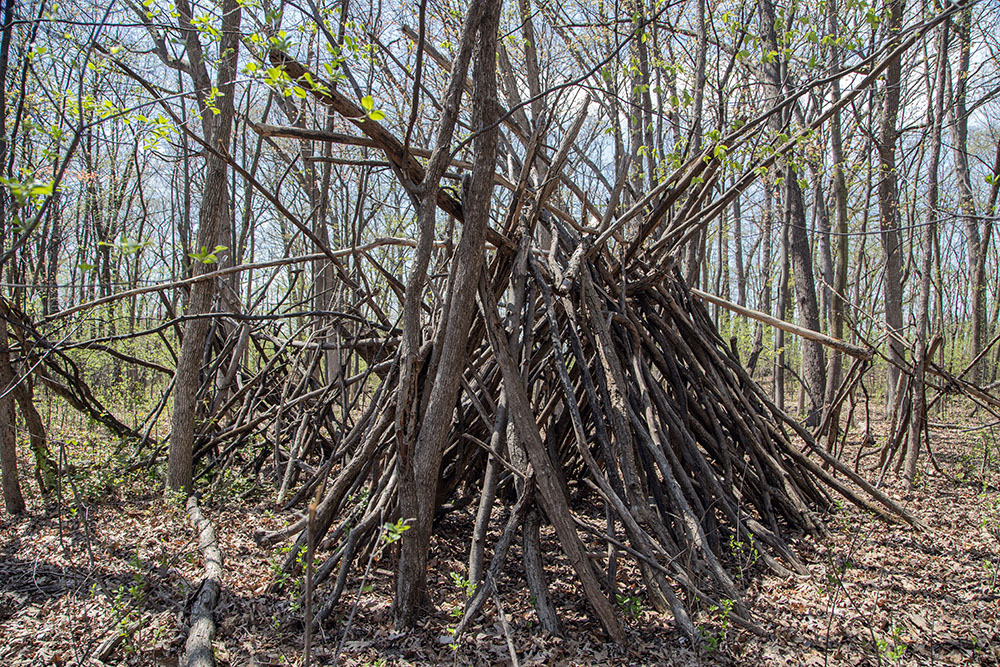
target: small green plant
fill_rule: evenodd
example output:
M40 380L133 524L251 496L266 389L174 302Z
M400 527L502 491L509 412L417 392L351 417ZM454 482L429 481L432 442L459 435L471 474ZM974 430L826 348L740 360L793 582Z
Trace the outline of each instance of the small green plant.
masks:
M148 588L143 565L137 552L128 562L132 573L131 583L118 586L115 590L110 601L118 617L117 627L119 634L124 638L124 649L127 654L135 655L143 644L141 634L141 626L138 622L141 616L141 609L146 597Z
M306 545L302 545L296 553L296 564L299 570L304 571L307 566L307 556L308 550ZM316 568L321 564L320 558L314 556L313 563L313 567Z
M996 495L986 501L983 515L980 520L980 525L1000 543L1000 495Z
M1000 561L995 561L988 558L983 560L983 565L987 575L987 580L986 584L988 590L991 595L1000 590Z
M289 545L283 545L276 550L269 559L270 568L273 579L280 589L285 592L289 611L298 612L302 606L304 586L304 577L298 577L291 575L284 565L293 547ZM297 570L304 573L306 568L308 550L306 545L302 545L295 551L294 560ZM313 563L314 568L318 567L321 562L319 558L314 556Z
M908 647L906 643L901 640L902 627L898 624L894 626L892 634L886 639L880 638L876 639L876 644L880 655L885 658L888 663L896 665L900 663Z
M449 648L453 651L457 651L459 645L457 641L456 636L457 629L453 627L447 628L447 633L453 637L450 643L448 643Z
M699 627L699 631L704 645L705 650L709 653L713 653L719 650L726 639L730 623L729 617L733 607L733 600L727 599L722 599L719 605L713 605L709 607L709 612L718 618L719 626L719 631L713 631L704 627Z
M383 526L383 533L382 540L385 545L391 544L401 539L404 532L410 529L408 521L401 518L394 523L385 523Z
M449 575L454 585L462 591L466 599L472 598L476 590L476 585L458 572L452 571ZM456 635L457 629L453 627L448 627L447 631L452 637L451 641L447 644L451 650L456 651L459 646ZM464 610L463 605L459 604L449 611L449 615L453 618L458 619L464 615Z
M291 575L284 567L284 561L292 549L292 545L283 545L277 549L270 559L270 567L273 578L277 585L287 593L289 609L294 612L298 611L301 606L301 595L302 583L300 579ZM301 565L305 559L306 546L302 545L296 554L295 561Z
M471 598L476 589L476 585L457 572L453 571L450 573L450 577L454 584L465 593L466 598Z
M719 650L721 642L719 636L715 633L705 629L706 628L699 628L699 629L705 650L709 653L714 653Z
M616 593L616 601L619 608L625 615L633 619L639 618L643 612L642 601L638 596L624 595L620 593Z
M746 572L752 568L760 558L760 554L756 547L753 533L749 533L745 542L741 540L735 535L730 535L729 542L729 550L736 562L738 570L737 575L740 580L743 580Z

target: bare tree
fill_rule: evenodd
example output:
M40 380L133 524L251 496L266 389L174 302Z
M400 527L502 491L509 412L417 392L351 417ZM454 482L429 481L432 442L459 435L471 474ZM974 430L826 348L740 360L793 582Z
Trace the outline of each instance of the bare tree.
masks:
M986 258L992 236L993 222L992 217L979 218L974 198L969 160L968 136L969 132L968 83L970 75L972 12L971 5L962 11L955 23L955 31L958 44L958 65L953 77L952 104L950 108L953 155L958 192L959 207L964 221L967 252L970 323L968 352L970 360L976 360L983 348L986 323ZM970 381L977 384L981 381L983 363L974 363L969 373Z
M940 28L933 87L928 96L929 103L928 116L930 123L929 143L930 153L927 180L927 203L920 268L920 283L916 319L912 411L909 427L904 470L904 479L912 486L915 480L917 463L926 426L925 374L928 361L928 343L930 288L934 243L937 236L938 208L939 165L942 151L942 128L944 117L944 95L947 84L948 49L949 33L947 23Z
M780 168L785 188L784 192L789 242L789 251L794 275L797 312L802 326L815 331L820 331L820 318L813 267L812 252L807 230L807 220L800 178L793 159L783 159ZM826 373L823 348L818 342L802 340L802 379L810 401L806 423L817 426L822 413L826 380ZM760 31L762 42L773 56L765 60L764 70L772 104L776 103L783 98L782 62L776 29L776 20L773 3L769 0L762 0L758 5L760 16ZM773 114L771 124L776 135L787 125L779 114Z
M900 369L905 360L905 348L900 338L903 332L902 238L897 179L898 175L896 148L898 139L897 118L900 106L902 61L898 57L889 66L886 72L881 102L882 106L876 145L878 156L877 186L884 269L883 281L884 317L886 330L889 366L887 379L886 412L890 415L895 409L901 376ZM893 45L899 40L904 8L904 0L890 0L887 17L883 24L886 42Z
M462 198L465 226L455 255L442 317L434 337L433 354L427 362L433 380L427 391L426 406L420 406L421 398L412 388L417 376L407 386L401 381L400 407L406 412L401 417L416 437L401 442L402 483L400 497L400 516L412 522L410 533L402 544L393 611L399 625L412 625L426 588L426 564L433 519L437 508L437 485L446 436L450 428L466 360L470 323L476 301L471 285L476 283L484 260L485 231L489 221L497 138L495 122L496 88L495 68L497 29L501 3L497 0L478 0L469 9L453 71L434 154L421 188L419 245L422 241L429 252L434 227L439 183L450 149L451 137L470 58L475 47L472 127L476 132L473 169ZM411 342L409 363L416 367L416 330L419 325L420 309L404 314L404 327ZM420 304L424 277L414 268L407 289L415 304ZM407 423L420 413L420 423Z
M229 221L228 169L225 157L230 143L234 113L235 79L238 60L240 19L242 7L238 0L223 0L222 9L221 36L219 40L218 67L214 86L208 72L206 55L203 51L198 30L194 27L192 10L188 0L178 0L178 23L185 37L188 59L184 67L193 82L202 117L203 138L206 149L206 168L195 253L213 253L223 228ZM193 447L197 410L197 396L205 342L211 323L210 319L197 317L187 321L174 378L174 403L168 462L168 489L192 491L193 467ZM188 315L200 315L210 312L216 292L214 280L196 282L191 290L187 311ZM194 262L194 276L205 273L212 267L203 260Z

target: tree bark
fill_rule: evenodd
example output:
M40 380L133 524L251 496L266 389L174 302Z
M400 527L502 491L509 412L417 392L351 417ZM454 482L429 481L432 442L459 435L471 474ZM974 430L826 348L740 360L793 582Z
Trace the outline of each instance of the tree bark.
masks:
M199 33L192 25L192 12L187 0L179 0L177 4L180 24L185 34L191 73L202 110L205 139L224 155L228 153L234 114L235 76L237 71L241 6L238 0L222 0L222 36L220 42L220 57L217 75L219 95L214 104L219 113L205 106L212 87L202 57ZM167 490L191 492L193 476L193 449L197 410L197 394L206 338L211 324L210 318L193 318L186 323L174 379L174 401L168 457ZM224 157L208 152L196 252L212 252L217 246L221 231L229 219L227 164ZM192 286L186 315L195 315L210 312L216 291L216 281L204 280ZM212 265L196 260L191 268L195 276L211 271Z
M926 422L925 370L927 365L930 288L934 243L937 234L939 170L942 148L942 124L944 113L944 97L948 60L948 23L940 28L934 89L929 113L931 124L930 138L930 156L927 183L927 206L920 269L920 287L917 310L912 409L908 434L904 468L904 479L911 488L914 484L918 459Z
M0 399L0 465L2 465L2 483L6 513L14 515L25 512L26 506L21 492L17 465L16 442L14 419L14 402L12 389L16 379L11 364L7 329L5 321L0 327L0 391L4 394Z
M781 320L787 320L788 303L789 263L789 214L787 206L787 198L783 198L781 211L780 248L780 261L779 278L776 297L776 308L777 318ZM779 329L774 334L773 393L776 404L780 410L785 410L785 370L786 356L784 331Z
M693 119L691 145L687 155L694 155L701 151L703 140L702 116L704 104L704 90L706 79L706 58L708 42L706 24L706 0L696 0L696 36L697 42L695 60L693 107L692 111ZM706 231L702 229L689 241L686 252L686 263L685 278L689 286L696 287L700 286L699 277L702 265L706 261L703 245Z
M187 499L186 509L190 522L198 534L198 544L204 564L204 576L192 604L190 629L185 644L184 653L180 662L184 667L215 667L213 644L216 634L216 624L214 614L220 595L223 576L223 557L216 538L214 527L201 511L197 497L193 495Z
M880 218L880 236L883 252L884 272L883 283L884 317L886 331L889 363L887 380L886 409L887 417L894 408L900 375L899 367L904 363L905 349L898 337L902 334L903 321L902 308L902 240L898 202L898 190L896 156L896 145L898 138L896 126L901 94L901 60L897 57L886 70L882 112L876 148L879 162L877 187ZM889 16L885 24L890 44L896 45L901 28L904 5L903 0L890 0Z
M788 222L789 253L794 277L796 303L799 323L807 329L820 331L820 319L812 261L812 254L806 224L806 216L802 190L792 157L784 157L779 164L780 173L785 180L786 209L789 215ZM826 373L823 348L820 344L810 341L802 341L801 376L811 404L806 414L806 424L813 426L818 424L821 417L826 379ZM772 0L762 0L759 4L761 38L767 50L774 53L773 60L764 63L770 102L775 105L782 97L783 84L781 74L781 60L775 24L775 12ZM781 115L772 114L771 127L777 135L785 125Z
M402 518L413 521L401 545L394 610L397 626L408 626L415 622L419 604L425 592L427 559L437 500L437 491L441 462L467 360L468 339L475 306L475 292L469 286L476 284L485 258L485 231L489 221L498 132L496 125L496 38L501 1L486 1L481 21L467 28L466 39L476 40L477 48L473 78L472 123L475 133L473 170L463 196L462 206L465 217L461 238L454 257L449 289L435 342L436 364L432 364L433 375L423 416L411 456L403 458L405 483L412 486L399 495ZM426 197L434 208L436 199L435 187ZM463 72L457 81L464 82Z
M742 219L741 200L738 196L733 203L733 235L735 270L736 274L737 304L741 306L746 306L747 273L744 264L744 258L742 224Z
M832 183L835 209L836 252L833 281L830 300L830 336L843 340L846 304L848 260L848 190L845 175L841 114L839 108L831 118L831 154L833 165ZM832 405L842 377L842 356L840 352L833 351L830 356L825 406L834 411L829 420L827 448L831 450L839 435L840 407ZM830 2L828 15L829 33L834 37L830 47L830 68L833 72L840 70L840 51L836 39L840 32L836 0ZM834 78L832 85L833 99L840 99L840 79Z

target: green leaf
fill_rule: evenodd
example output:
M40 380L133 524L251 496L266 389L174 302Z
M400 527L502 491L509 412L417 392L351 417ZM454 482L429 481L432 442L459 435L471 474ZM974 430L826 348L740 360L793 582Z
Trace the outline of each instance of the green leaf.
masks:
M191 258L204 264L213 264L218 262L217 254L222 251L228 248L225 246L217 245L213 251L209 252L205 246L202 246L201 251L196 253L188 253Z
M364 96L361 101L362 107L368 112L373 111L374 107L374 99L370 96Z
M49 196L53 194L54 182L50 181L47 183L33 185L30 191L30 196Z

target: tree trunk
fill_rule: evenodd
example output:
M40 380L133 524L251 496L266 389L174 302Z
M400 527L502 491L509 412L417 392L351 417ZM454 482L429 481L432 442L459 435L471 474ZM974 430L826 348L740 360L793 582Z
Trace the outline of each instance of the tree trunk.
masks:
M398 626L408 626L416 620L418 606L425 594L427 558L437 500L437 489L443 452L451 426L461 380L465 371L469 332L475 307L475 290L469 288L477 283L485 255L485 233L489 218L498 131L495 125L496 103L496 37L501 3L497 1L484 2L480 21L467 23L463 41L476 42L477 50L473 75L472 124L477 132L473 145L474 159L472 173L463 196L464 224L460 241L454 257L448 292L435 341L436 364L432 364L432 373L426 406L412 452L402 453L404 483L411 487L400 491L400 507L402 518L409 520L411 529L402 541L393 612ZM455 67L452 80L464 85L466 68ZM426 201L435 207L437 188L423 192ZM422 293L406 295L420 300Z
M830 300L830 336L843 340L847 289L848 253L848 190L845 177L841 115L838 109L831 119L831 155L833 163L832 183L835 209L836 253L833 281ZM833 350L830 357L825 404L830 410L841 382L842 372L842 353ZM829 31L833 38L830 48L830 69L837 72L840 68L839 48L836 38L840 33L836 1L830 3L828 17ZM839 406L834 406L829 422L827 448L831 450L839 434ZM840 98L840 79L834 78L832 86L834 100Z
M804 203L793 156L782 158L779 164L780 171L785 180L786 210L788 214L789 253L794 277L796 303L799 321L802 326L816 331L820 331L820 319ZM812 341L802 340L801 377L810 402L806 418L806 425L817 425L821 416L826 378L823 345ZM775 26L775 14L772 0L763 0L758 4L761 24L761 37L766 49L780 54ZM764 67L771 104L776 104L782 98L781 60L779 55L771 62L765 62ZM776 134L780 133L785 125L780 114L772 114L771 126Z
M920 287L917 310L912 409L908 434L904 470L904 479L911 488L914 482L921 443L926 424L925 370L927 363L927 338L929 326L930 281L935 239L937 235L939 166L941 155L942 124L944 113L944 97L948 60L948 23L942 25L938 45L937 64L933 94L929 113L931 123L929 168L927 180L927 202L926 219L923 231L923 244L920 269Z
M20 487L17 463L15 426L14 421L14 402L12 390L16 378L11 365L9 349L9 340L5 322L0 328L0 390L4 394L0 399L0 465L2 465L2 483L6 513L14 515L25 512L26 508Z
M967 94L971 52L971 7L961 12L955 23L959 46L958 70L953 77L954 86L952 116L953 152L958 190L959 205L965 224L969 274L969 308L971 317L968 353L970 361L980 354L984 340L986 318L985 265L992 229L992 221L988 218L984 219L984 228L981 233L972 190L968 148L968 123ZM974 384L981 383L983 363L979 362L970 369L968 379Z
M774 207L774 199L770 176L765 174L763 178L764 204L763 217L761 233L763 238L762 243L762 284L759 309L763 312L771 313L773 273L772 264L773 251L772 246ZM759 357L763 350L764 340L762 323L758 322L755 326L753 347L747 365L748 370L753 373L756 368Z
M702 118L704 103L704 90L706 79L707 31L706 26L706 0L696 0L696 46L693 97L691 140L688 155L694 155L701 151L703 142ZM700 286L699 277L702 265L705 261L704 244L706 230L701 229L692 237L687 246L685 278L689 286L696 287Z
M776 311L778 319L786 320L788 307L789 259L789 214L787 206L787 198L782 203L782 223L780 235L780 261L779 280L777 288ZM774 396L775 402L779 409L785 410L785 365L786 361L785 338L783 329L778 329L774 334L774 361L773 380Z
M733 203L733 236L735 269L736 273L737 304L746 307L746 288L747 279L746 268L744 265L744 253L743 244L741 198L737 197Z
M195 318L187 321L174 378L174 401L168 457L167 488L173 491L191 491L193 476L193 449L197 409L197 394L206 338L211 324L210 318ZM238 0L222 0L222 35L217 81L220 94L216 102L217 114L212 109L202 108L205 140L224 155L228 152L234 114L235 76L238 62L240 7ZM229 224L229 205L227 167L224 157L207 151L205 182L200 214L196 252L212 252L217 245L223 227ZM202 104L211 87L201 54L198 32L191 25L192 15L187 0L181 0L177 5L181 25L186 34L192 74ZM192 285L186 315L195 315L210 312L216 291L216 283L210 279ZM193 274L200 275L211 270L213 265L195 260L192 269Z
M0 322L0 389L4 394L0 400L0 468L2 468L2 484L6 511L11 514L18 514L24 512L26 508L20 488L17 466L16 443L14 428L14 418L13 397L9 390L13 386L14 376L10 362L8 336L5 322ZM0 79L4 84L4 95L0 96L0 168L7 163L9 144L6 123L6 79L9 61L9 51L12 35L15 5L15 0L7 0L4 5L2 36L0 36ZM4 221L3 232L5 236L9 225L7 217L8 212L9 196L6 188L0 188L0 220Z
M903 318L902 311L902 237L900 229L896 156L896 144L898 137L896 125L900 105L901 85L901 60L897 57L886 70L882 112L876 148L879 160L878 179L878 197L884 268L883 287L884 308L889 360L886 400L886 412L888 418L895 407L900 374L899 367L904 363L905 349L898 337L902 335ZM898 43L898 34L901 28L904 5L903 0L891 0L886 28L891 45Z
M799 323L806 328L820 332L821 327L812 262L811 248L806 227L806 217L801 189L793 165L789 162L785 174L791 214L789 226L790 250ZM811 404L807 411L805 423L810 426L817 426L822 412L826 379L823 345L814 341L803 339L801 343L801 376Z
M834 263L831 242L831 228L829 211L826 204L823 177L823 166L818 159L810 162L810 169L813 180L813 207L817 229L820 270L823 283L819 292L821 318L826 324L829 331L832 318L832 288L834 284Z

